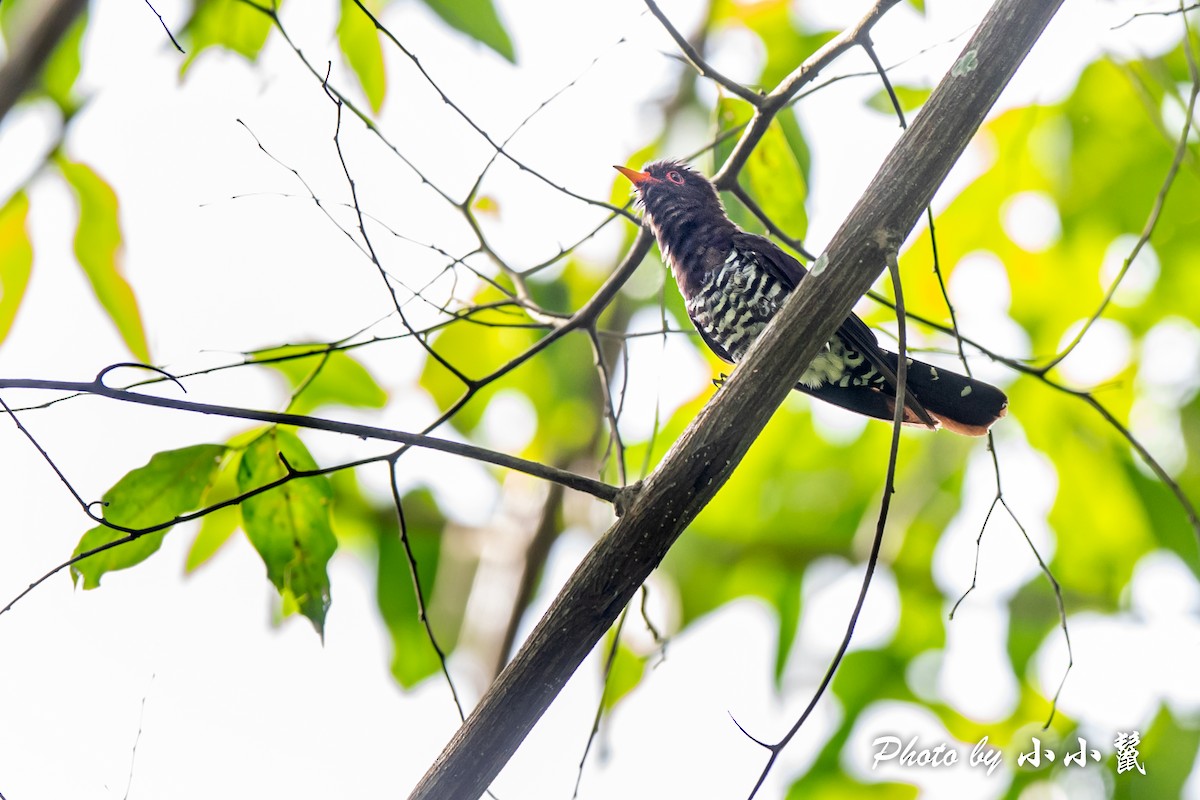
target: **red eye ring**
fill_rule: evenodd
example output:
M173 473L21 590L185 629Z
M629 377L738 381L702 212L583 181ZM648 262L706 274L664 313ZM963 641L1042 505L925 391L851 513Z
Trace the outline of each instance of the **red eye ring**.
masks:
M685 182L680 172L673 170L666 173L666 178L673 183L681 185Z

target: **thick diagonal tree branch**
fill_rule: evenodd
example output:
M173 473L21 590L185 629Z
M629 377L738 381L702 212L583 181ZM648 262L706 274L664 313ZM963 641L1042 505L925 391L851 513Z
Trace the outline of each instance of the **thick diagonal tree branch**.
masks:
M1062 0L998 0L906 134L902 137L809 276L790 297L730 379L690 425L657 469L618 510L622 515L582 561L514 660L501 674L411 794L410 800L467 800L481 795L570 677L684 529L718 491L817 352L883 270L889 253L893 255L1060 4Z

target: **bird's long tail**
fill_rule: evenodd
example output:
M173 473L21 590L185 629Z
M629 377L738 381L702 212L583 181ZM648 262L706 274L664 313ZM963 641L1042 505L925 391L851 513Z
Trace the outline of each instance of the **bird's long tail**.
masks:
M985 436L991 425L1007 413L1008 398L1001 390L989 384L911 358L908 365L907 387L929 414L949 431L968 436ZM798 384L796 388L820 399L875 418L890 420L894 418L895 396L892 387L877 388L858 386L840 386L828 383L814 389ZM904 423L924 425L912 408L906 408ZM887 363L895 370L899 367L896 354L883 350Z

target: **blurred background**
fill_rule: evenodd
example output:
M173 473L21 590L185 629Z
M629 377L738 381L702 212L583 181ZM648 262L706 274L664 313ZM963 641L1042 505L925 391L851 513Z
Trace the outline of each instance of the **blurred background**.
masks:
M394 461L412 558L400 543L387 443L11 386L17 378L86 382L112 363L148 362L181 377L189 400L425 431L489 448L620 484L646 476L708 399L722 369L695 335L655 248L598 320L515 365L560 320L581 308L614 271L636 234L627 185L610 166L681 156L711 175L727 156L751 107L698 76L642 2L570 3L512 0L367 1L384 33L351 0L261 6L230 0L90 3L0 125L0 392L28 433L0 420L0 603L79 551L115 538L85 515L31 436L84 501L123 498L150 516L124 522L142 527L227 500L270 477L279 450L298 468L371 462L288 485L313 516L308 592L260 545L252 504L225 508L57 573L0 616L0 792L5 797L405 796L460 724L452 688L467 712L613 516L609 505L522 474L415 447ZM1198 797L1200 618L1196 445L1200 438L1200 165L1195 126L1196 17L1168 4L1068 0L935 200L936 266L929 227L915 229L900 257L908 311L945 328L952 303L971 371L1008 391L1012 409L988 441L906 430L882 559L848 655L827 695L772 771L759 797ZM810 699L846 629L878 515L891 429L796 395L787 400L722 491L681 538L620 626L588 659L492 787L506 799L621 796L745 797L767 757L737 726L768 742L783 735ZM744 192L791 239L819 254L902 131L870 58L854 48L809 82L761 141L739 177ZM663 13L726 77L766 92L873 5L865 2L678 2L662 2ZM909 120L956 58L989 4L909 0L882 17L871 36ZM880 736L956 749L960 763L937 769L873 763ZM962 370L956 338L911 318L907 340L924 360ZM2 0L5 60L22 51L44 0ZM1137 730L1145 773L1117 773L1115 736ZM897 329L891 308L867 298L856 309L887 341ZM1004 754L994 773L967 761L981 738ZM1016 767L1036 736L1055 762ZM764 222L730 195L730 215L760 233ZM1083 738L1102 760L1064 766ZM154 378L123 368L105 378L114 387ZM415 562L428 614L422 625L410 571ZM184 398L162 381L136 391Z

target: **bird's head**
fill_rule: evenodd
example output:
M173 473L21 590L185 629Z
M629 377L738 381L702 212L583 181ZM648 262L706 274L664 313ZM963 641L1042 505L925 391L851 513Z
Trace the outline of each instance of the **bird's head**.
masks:
M614 167L633 183L638 195L638 201L652 219L661 222L675 215L669 212L697 213L714 213L723 219L725 215L716 188L706 177L682 162L664 160L648 164L642 172L620 166Z

